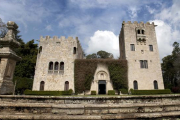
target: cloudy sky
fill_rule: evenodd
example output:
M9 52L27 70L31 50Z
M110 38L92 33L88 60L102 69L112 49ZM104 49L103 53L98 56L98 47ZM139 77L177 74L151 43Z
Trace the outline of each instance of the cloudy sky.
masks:
M84 50L86 54L93 53L102 50L113 53L115 57L118 57L119 55L118 37L121 27L123 21L141 21L146 22L148 21L153 22L157 25L156 32L160 54L161 59L172 52L172 45L174 41L180 42L180 0L0 0L0 17L3 22L11 21L15 21L19 26L23 40L26 42L33 39L38 40L42 36L67 36L65 37L71 36L75 37L78 36Z

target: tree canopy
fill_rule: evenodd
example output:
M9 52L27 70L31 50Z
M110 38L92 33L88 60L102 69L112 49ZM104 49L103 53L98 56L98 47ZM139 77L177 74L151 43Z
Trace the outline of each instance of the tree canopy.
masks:
M108 59L113 59L113 54L111 53L106 52L106 51L101 50L96 53L90 54L86 56L86 59L97 59L98 58L106 59L110 58Z

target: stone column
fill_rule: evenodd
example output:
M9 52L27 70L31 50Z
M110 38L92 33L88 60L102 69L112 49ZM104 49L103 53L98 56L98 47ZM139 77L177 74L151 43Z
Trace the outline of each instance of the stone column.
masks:
M8 31L4 38L0 38L0 94L12 94L14 90L13 77L14 71L16 64L17 60L18 61L22 59L18 56L16 54L14 50L20 46L20 43L16 40L15 33L18 27L16 23L11 21L10 20L7 24Z

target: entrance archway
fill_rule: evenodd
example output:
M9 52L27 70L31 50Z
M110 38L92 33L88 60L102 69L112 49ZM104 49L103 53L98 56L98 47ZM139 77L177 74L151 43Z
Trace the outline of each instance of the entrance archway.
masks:
M104 80L99 80L98 85L98 94L106 94L106 81Z

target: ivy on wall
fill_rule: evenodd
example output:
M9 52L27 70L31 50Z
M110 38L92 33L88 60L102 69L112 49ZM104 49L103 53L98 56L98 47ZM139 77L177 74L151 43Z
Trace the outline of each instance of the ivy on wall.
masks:
M75 66L74 70L75 72L74 76L75 82L75 92L78 93L82 93L83 91L90 90L91 84L94 78L94 76L97 66L98 63L102 63L107 65L109 70L110 76L111 81L112 79L113 84L113 88L117 90L120 89L125 88L126 90L127 86L127 62L126 60L122 60L106 59L76 59L75 62Z

